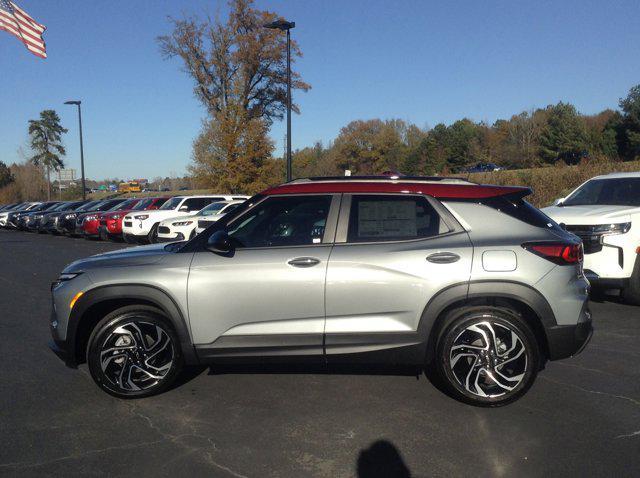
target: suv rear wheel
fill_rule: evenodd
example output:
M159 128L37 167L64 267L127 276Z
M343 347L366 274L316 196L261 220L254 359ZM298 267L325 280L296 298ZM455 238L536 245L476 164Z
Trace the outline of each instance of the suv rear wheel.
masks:
M449 391L459 400L475 405L484 406L499 406L512 402L524 394L534 382L540 363L540 353L535 336L528 324L515 311L498 307L473 307L456 310L447 318L437 344L437 370Z
M154 308L142 306L129 306L117 310L104 317L95 327L89 339L87 350L87 361L92 378L102 389L115 396L122 398L140 398L160 393L170 386L182 368L182 357L177 336L167 320Z

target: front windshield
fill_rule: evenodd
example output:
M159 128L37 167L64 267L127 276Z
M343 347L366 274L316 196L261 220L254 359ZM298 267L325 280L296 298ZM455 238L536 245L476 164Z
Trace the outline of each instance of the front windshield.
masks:
M181 202L184 199L180 197L174 197L169 200L162 205L159 209L162 210L172 210L176 208Z
M109 209L109 211L128 210L133 206L139 202L139 199L131 199L124 201L125 202L117 203L116 205Z
M119 206L122 202L122 200L108 200L93 209L95 211L104 212L102 211L107 211L113 208L114 210L119 208L113 206Z
M227 206L227 203L221 202L217 202L209 205L201 210L198 214L204 216L208 216L217 214L220 210Z
M52 211L61 211L65 209L69 204L69 203L64 202L59 204L58 204L49 210Z
M595 179L588 181L562 202L562 206L601 205L631 206L636 207L640 207L640 177L638 178L623 178Z
M85 204L77 208L76 211L80 212L83 211L87 211L101 203L103 201L95 200L97 201L92 201Z
M149 198L147 199L140 200L134 207L130 208L135 211L145 210L148 207L153 203L153 198Z

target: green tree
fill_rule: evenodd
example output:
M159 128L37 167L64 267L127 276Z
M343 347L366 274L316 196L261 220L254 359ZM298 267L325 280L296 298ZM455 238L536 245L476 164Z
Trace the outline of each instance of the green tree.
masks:
M12 183L15 179L10 169L4 162L0 161L0 188L4 187Z
M540 138L540 155L544 162L551 163L564 156L579 156L584 152L588 152L589 146L588 136L584 120L577 112L575 107L570 104L560 102L556 105L547 106L548 119L547 117L547 123L542 132Z
M623 112L622 120L619 126L618 142L621 154L626 160L632 160L640 156L640 84L631 88L626 98L620 100L619 105Z
M62 135L68 131L60 123L60 119L57 113L53 110L45 110L40 113L40 119L36 120L29 120L29 126L28 130L30 138L30 146L33 154L29 159L34 165L46 168L48 189L48 199L51 199L51 188L50 173L52 169L56 171L65 166L62 157L66 155L66 151L62 143Z

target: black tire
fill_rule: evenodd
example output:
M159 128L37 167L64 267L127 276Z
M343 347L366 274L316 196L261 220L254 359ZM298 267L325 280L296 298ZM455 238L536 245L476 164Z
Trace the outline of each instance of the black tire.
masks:
M626 287L621 290L621 296L624 302L631 305L640 305L640 261L636 258L633 271L628 283Z
M89 338L87 349L87 362L92 378L98 386L111 395L121 398L142 398L160 393L170 387L182 368L183 359L179 341L171 324L158 310L148 306L134 305L121 308L105 316L94 328Z
M155 223L157 224L154 224L149 233L147 237L148 244L152 244L157 243L157 232L159 225L159 223Z
M533 384L540 366L541 356L539 347L532 329L518 313L508 308L485 306L458 309L449 314L441 327L436 348L436 369L444 385L453 397L463 402L478 406L493 407L505 405L516 400L526 393Z

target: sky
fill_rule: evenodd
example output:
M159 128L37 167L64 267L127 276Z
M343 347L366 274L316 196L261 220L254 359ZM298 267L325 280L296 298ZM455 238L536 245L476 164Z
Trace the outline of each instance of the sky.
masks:
M312 145L316 141L330 142L346 124L355 119L400 118L426 128L465 117L490 123L525 110L562 101L573 103L582 113L591 114L614 107L633 85L640 84L640 4L637 0L487 1L334 0L316 1L288 0L256 0L256 5L296 22L292 35L299 43L304 55L293 66L313 88L307 93L293 92L302 114L293 116L292 141L294 149ZM32 56L16 38L0 30L0 160L8 164L19 161L28 139L26 124L44 109L56 109L69 132L65 137L67 167L80 169L77 110L63 101L76 98L82 101L85 165L87 178L148 178L184 174L191 159L191 147L206 113L193 95L193 83L182 70L179 59L165 60L160 55L155 37L170 32L167 16L218 15L224 18L228 10L226 1L183 0L91 1L81 0L13 0L46 28L47 60ZM270 130L280 156L283 151L285 122L276 122Z

